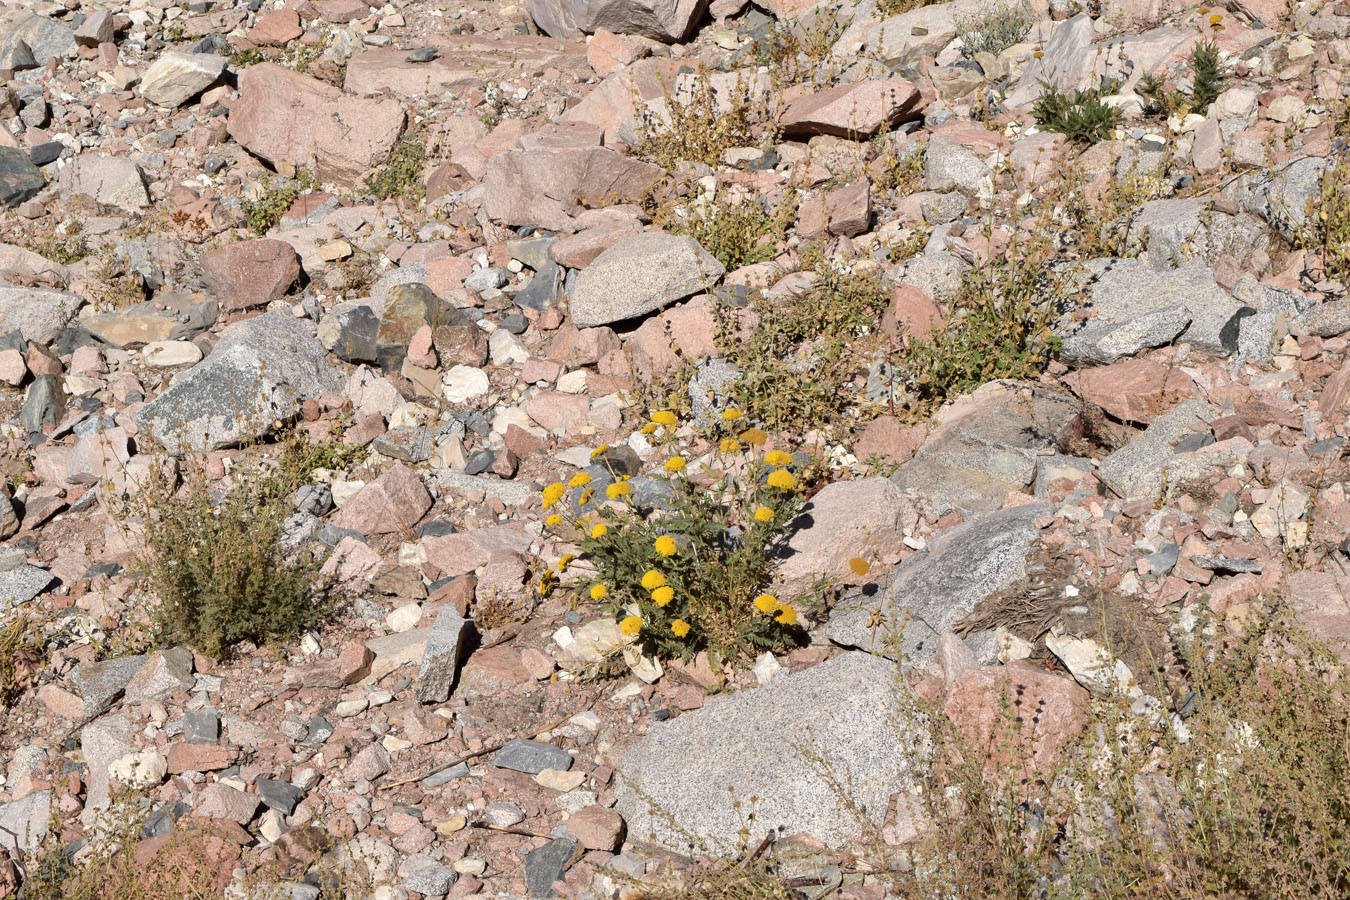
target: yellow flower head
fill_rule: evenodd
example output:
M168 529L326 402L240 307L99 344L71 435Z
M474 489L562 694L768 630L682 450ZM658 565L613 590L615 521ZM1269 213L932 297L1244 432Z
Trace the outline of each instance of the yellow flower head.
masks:
M677 619L671 624L671 629L674 635L679 638L683 638L691 631L691 626L685 620Z
M617 499L631 493L632 489L631 485L625 482L616 482L607 486L606 490L606 494L609 499Z
M582 471L575 474L569 481L569 486L573 488L580 488L588 485L591 481L591 476L586 472Z
M866 560L860 557L855 557L849 560L849 567L854 574L860 576L864 576L868 574L870 570L870 565Z
M636 636L642 628L643 622L641 618L637 616L628 616L621 621L620 626L621 633L626 636L631 637Z
M676 541L669 535L660 535L654 542L654 548L658 554L664 557L669 557L674 555L677 551Z
M743 414L740 410L734 408L730 408L723 411L722 416L723 420L729 422L742 418Z
M592 600L599 601L605 598L607 594L607 587L603 584L595 584L590 588L589 595Z
M604 454L610 449L610 445L606 444L601 444L594 449L590 454L590 458L594 459Z
M576 558L576 554L566 553L559 560L557 566L558 573L565 572L567 568Z
M555 527L562 522L563 518L560 514L555 513L550 515L544 520L547 527Z
M651 421L657 425L670 427L676 425L678 420L674 412L667 410L661 410L652 414Z
M770 522L774 517L774 513L772 509L764 506L757 507L753 514L754 519L759 522Z
M752 446L762 446L767 440L767 435L763 430L756 428L752 428L742 432L739 436L740 440Z
M593 526L590 532L591 538L598 539L604 536L608 531L608 526L604 523L598 523Z
M1216 25L1222 22L1223 18L1221 14L1216 13L1209 16L1209 20L1212 25Z
M754 599L753 604L757 610L763 613L768 614L772 613L779 608L779 603L776 597L770 594L765 593L758 596Z
M651 423L648 423L642 426L640 433L645 436L650 435L656 431L659 426L655 422Z
M720 449L722 453L729 454L738 452L742 449L740 443L734 438L724 438L720 443Z
M1044 52L1041 50L1035 50L1032 56L1036 59L1040 59L1044 57Z
M539 594L545 598L549 597L557 582L557 577L552 571L545 571L542 575L539 582L538 587Z
M792 458L790 454L781 450L775 450L768 452L765 456L765 461L770 465L780 467L786 466L792 464Z
M782 490L792 490L796 485L796 479L791 473L782 469L771 472L767 479L767 483L771 487Z
M686 465L686 461L681 456L673 456L665 463L664 468L666 472L672 473L676 473L684 469Z
M653 591L660 587L664 586L666 582L664 575L655 569L651 569L644 573L640 582L642 587L649 591Z
M665 585L656 589L651 595L652 600L660 607L664 607L670 603L674 596L674 590L669 585Z
M778 613L775 617L775 621L784 625L791 625L795 623L797 618L797 612L792 606L784 605L779 607Z
M563 484L559 482L555 482L545 487L542 492L543 504L545 508L553 507L562 497L566 489Z
M594 487L588 487L583 492L578 499L579 505L584 506L590 502L594 495L595 491Z

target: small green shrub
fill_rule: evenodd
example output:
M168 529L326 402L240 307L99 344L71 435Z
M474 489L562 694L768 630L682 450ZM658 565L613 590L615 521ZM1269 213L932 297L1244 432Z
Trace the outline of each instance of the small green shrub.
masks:
M296 449L271 465L252 459L237 463L230 488L221 496L214 495L201 468L190 468L180 491L168 477L156 477L133 499L131 509L145 524L145 552L139 563L143 587L158 598L157 621L158 639L168 642L184 641L217 659L240 641L266 642L284 640L321 619L329 610L324 588L318 584L318 562L306 555L288 558L281 549L282 526L290 511L289 498L324 452Z
M989 4L972 13L953 17L966 56L973 58L976 54L987 52L996 56L1000 53L1025 39L1035 22L1035 17L1027 5L1019 0L993 0Z
M765 130L772 125L772 117L763 98L754 96L751 86L739 77L730 89L729 106L725 111L719 108L717 93L713 87L711 73L701 68L692 80L688 97L682 99L669 92L665 97L665 120L647 104L640 108L637 119L638 142L634 152L637 157L672 171L682 162L696 162L717 167L725 150L737 147L757 146L766 139Z
M907 383L922 414L931 411L949 397L968 392L985 383L1003 378L1033 378L1041 372L1059 344L1051 328L1074 291L1073 284L1065 268L1048 266L1048 247L1035 241L1015 241L1004 257L967 270L960 291L947 313L948 327L943 331L914 338L899 356L896 367L908 373Z
M266 58L259 47L248 47L231 55L229 59L232 68L239 69L259 64L265 61Z
M1072 142L1097 143L1111 138L1113 130L1124 121L1120 111L1103 102L1102 98L1115 92L1118 86L1112 81L1106 79L1097 87L1066 94L1048 82L1041 80L1042 94L1032 107L1032 114L1041 130L1063 134Z
M766 261L773 258L793 221L797 207L794 201L788 200L769 211L756 197L738 203L727 199L724 192L719 192L719 196L710 203L685 204L686 216L654 216L655 223L677 234L685 234L694 238L730 271L742 266Z
M19 238L17 244L37 253L45 258L62 265L72 265L87 257L90 253L89 245L82 233L82 226L76 221L70 225L64 233L56 231L27 233Z
M1217 45L1211 40L1197 44L1193 49L1190 59L1193 82L1189 107L1189 112L1200 115L1204 115L1212 103L1222 93L1225 83L1220 64Z
M543 490L544 507L562 509L547 518L547 526L569 530L589 571L570 585L581 595L602 603L620 618L621 631L654 657L687 659L705 649L714 665L796 645L803 636L796 607L765 592L774 580L774 558L802 501L791 455L782 451L759 452L767 434L756 428L740 430L741 414L735 409L726 411L714 437L720 439L714 463L692 474L685 459L673 450L676 415L668 410L655 413L646 432L672 451L657 478L667 489L660 508L639 504L632 484L623 476L604 488L604 503L586 471L576 474L567 485L555 482ZM570 496L587 512L574 516ZM564 557L559 566L565 572L573 560ZM552 579L548 575L541 587L547 593Z
M427 157L425 145L419 133L411 132L402 137L395 145L386 164L376 174L365 179L365 187L380 200L402 196L417 205L425 197L425 185L423 175Z
M247 227L258 235L264 235L278 224L300 194L300 187L291 181L266 190L258 200L244 200L241 204Z
M1303 224L1294 235L1294 243L1301 248L1316 252L1320 257L1327 278L1344 282L1350 281L1350 196L1345 187L1350 181L1350 158L1340 156L1328 162L1321 181L1319 191L1310 198L1304 216Z

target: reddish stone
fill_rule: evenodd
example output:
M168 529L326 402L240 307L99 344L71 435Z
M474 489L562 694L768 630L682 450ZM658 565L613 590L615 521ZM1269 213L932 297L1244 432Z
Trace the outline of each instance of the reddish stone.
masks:
M910 82L898 79L864 80L840 85L793 99L785 105L779 116L779 122L785 133L790 135L827 134L845 137L869 137L884 127L918 115L923 105L919 90Z
M344 645L336 661L336 675L341 684L348 685L357 683L369 675L374 658L374 654L364 643L352 641Z
M584 808L573 814L566 822L567 829L586 849L613 852L618 849L623 840L626 828L622 816L613 810L597 805L593 805Z
M363 487L344 505L335 518L335 523L342 527L351 528L368 535L399 533L411 529L432 506L432 498L416 473L406 466L399 464L393 466L377 479Z
M589 400L585 396L554 391L540 391L529 398L526 405L526 411L531 418L552 433L559 435L573 433L585 423L590 406Z
M278 240L260 239L229 244L203 254L200 263L208 287L226 309L239 310L265 305L281 298L297 280L300 270L297 254L290 244Z
M1152 360L1135 358L1106 365L1079 370L1064 376L1065 383L1084 399L1099 406L1112 416L1128 422L1148 424L1158 415L1173 408L1181 401L1193 395L1195 387L1190 377L1178 369L1166 367Z
M304 32L300 22L299 12L291 9L270 10L260 16L254 26L247 34L248 40L255 44L263 46L283 46L290 41L300 37Z
M920 289L909 285L898 285L891 289L889 304L882 317L881 331L888 336L897 337L902 333L908 336L919 338L926 337L930 331L945 328L945 320L933 299Z
M881 416L871 421L855 442L853 452L858 459L864 461L874 456L892 463L904 463L912 457L927 436L929 428L926 423L906 427L894 416Z
M223 770L235 764L239 758L239 752L234 748L213 744L201 744L181 742L172 745L166 755L168 773L174 775L186 772L206 772Z

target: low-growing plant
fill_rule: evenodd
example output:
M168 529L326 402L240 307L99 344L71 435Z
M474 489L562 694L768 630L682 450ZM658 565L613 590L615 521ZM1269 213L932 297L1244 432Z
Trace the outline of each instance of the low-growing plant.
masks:
M138 566L143 588L160 601L156 611L157 637L164 642L183 641L218 659L240 641L283 641L316 622L330 610L330 603L318 577L319 563L309 555L287 556L282 548L283 525L291 510L289 495L305 481L318 458L331 458L322 451L306 451L298 444L278 461L243 460L235 466L230 487L221 494L212 491L202 468L190 466L181 488L161 471L130 502L129 511L144 522L145 551Z
M1036 20L1029 7L1020 0L993 0L989 4L967 14L958 14L953 19L965 53L972 58L979 53L989 53L996 56L1026 38Z
M17 241L18 245L34 251L45 258L62 265L73 265L89 255L90 249L79 222L73 222L63 231L26 232Z
M755 43L755 54L760 65L768 68L775 92L794 85L810 83L821 87L832 83L842 70L842 61L834 56L832 50L846 28L846 20L830 7L817 7L815 15L776 20L764 38Z
M966 270L960 291L947 311L947 328L914 338L895 361L898 368L907 373L907 385L921 413L928 413L950 397L973 390L986 382L1006 378L1033 378L1042 371L1059 345L1052 328L1076 290L1067 268L1049 265L1050 253L1045 240L1016 240L1006 255Z
M20 615L0 627L0 710L8 708L23 690L32 674L43 658L40 636L32 618L26 615Z
M653 215L653 222L673 233L689 235L722 263L727 271L773 258L793 221L798 206L791 196L771 209L767 209L764 201L756 197L746 197L740 203L727 198L726 192L720 192L714 201L703 203L696 202L681 204L679 209L683 216L664 206Z
M942 0L879 0L877 7L879 13L884 17L890 17L900 15L924 7L942 2Z
M1071 142L1096 143L1112 138L1113 130L1124 121L1121 112L1103 101L1104 97L1114 93L1118 86L1114 81L1105 78L1098 86L1066 94L1045 80L1041 80L1042 94L1033 105L1031 112L1040 130L1064 134Z
M1165 177L1166 165L1153 172L1128 171L1123 174L1111 172L1102 190L1089 191L1090 182L1075 164L1066 161L1046 195L1048 220L1043 223L1045 232L1062 245L1062 250L1072 249L1072 255L1082 260L1107 257L1119 258L1136 256L1144 249L1141 234L1130 235L1130 226L1145 202L1170 196L1174 190L1171 180Z
M243 200L241 205L247 227L258 235L264 235L279 223L281 219L298 197L300 193L300 185L288 181L265 190L257 200Z
M255 46L245 48L236 52L229 57L232 68L237 69L248 67L262 63L267 59L260 48Z
M1294 242L1296 246L1314 251L1320 256L1326 277L1333 280L1350 281L1350 197L1345 187L1350 181L1350 158L1342 155L1328 160L1317 192L1310 197L1304 212L1303 221L1295 231Z
M656 480L656 495L640 498L633 483L621 475L605 486L594 482L586 471L543 489L544 506L552 511L545 524L571 536L579 546L586 571L573 579L570 586L581 595L603 604L619 618L622 633L658 659L683 658L705 650L715 665L797 645L804 634L798 621L800 597L783 601L768 592L775 575L775 557L802 502L794 457L780 450L761 452L768 436L759 428L744 428L740 411L727 409L713 434L719 449L696 471L674 448L675 413L659 410L644 431L659 444L672 450ZM566 572L574 560L564 557L558 567Z
M419 204L425 195L425 186L423 174L427 158L426 147L421 135L414 131L404 135L394 146L386 163L379 171L365 179L365 187L380 200L396 197L405 198L415 204Z
M1225 82L1216 45L1212 40L1196 44L1189 59L1192 76L1192 88L1189 94L1179 90L1168 90L1162 77L1154 73L1144 74L1138 84L1138 91L1145 101L1145 113L1165 118L1175 115L1195 114L1204 115L1212 103L1222 92Z
M765 140L773 119L763 96L756 96L753 86L740 77L727 90L727 109L721 109L711 73L701 68L689 81L687 96L680 97L675 91L665 95L664 116L645 103L638 111L636 156L672 171L682 162L697 162L712 166L718 165L724 152L735 147L757 146Z

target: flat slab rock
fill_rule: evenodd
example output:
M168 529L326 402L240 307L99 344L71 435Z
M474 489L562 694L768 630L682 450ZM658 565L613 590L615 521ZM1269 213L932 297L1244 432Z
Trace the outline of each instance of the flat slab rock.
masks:
M1034 520L1053 511L1048 504L1029 504L994 512L946 531L893 572L881 590L880 598L861 596L841 604L831 616L828 626L829 639L846 646L857 647L903 660L907 666L923 666L935 656L938 637L974 609L984 599L1026 575L1025 559L1039 533ZM897 648L887 642L895 634L904 635ZM879 607L881 624L872 626L874 608Z
M570 310L574 324L580 327L592 327L640 316L713 286L725 272L725 268L692 237L650 232L623 239L597 257L578 277L571 293Z
M616 809L625 817L630 834L648 836L675 849L687 847L687 838L670 826L671 821L729 851L736 844L750 797L754 796L757 828L785 826L788 833L807 832L832 846L840 846L858 833L858 823L814 764L797 749L805 745L826 762L870 820L881 821L890 796L899 789L904 777L907 738L893 725L899 686L895 664L867 653L850 652L795 674L779 676L766 686L712 699L700 709L656 725L619 763Z
M525 739L515 739L503 747L493 758L493 764L498 767L533 775L537 774L546 769L569 771L574 761L573 756L567 751L546 743Z

